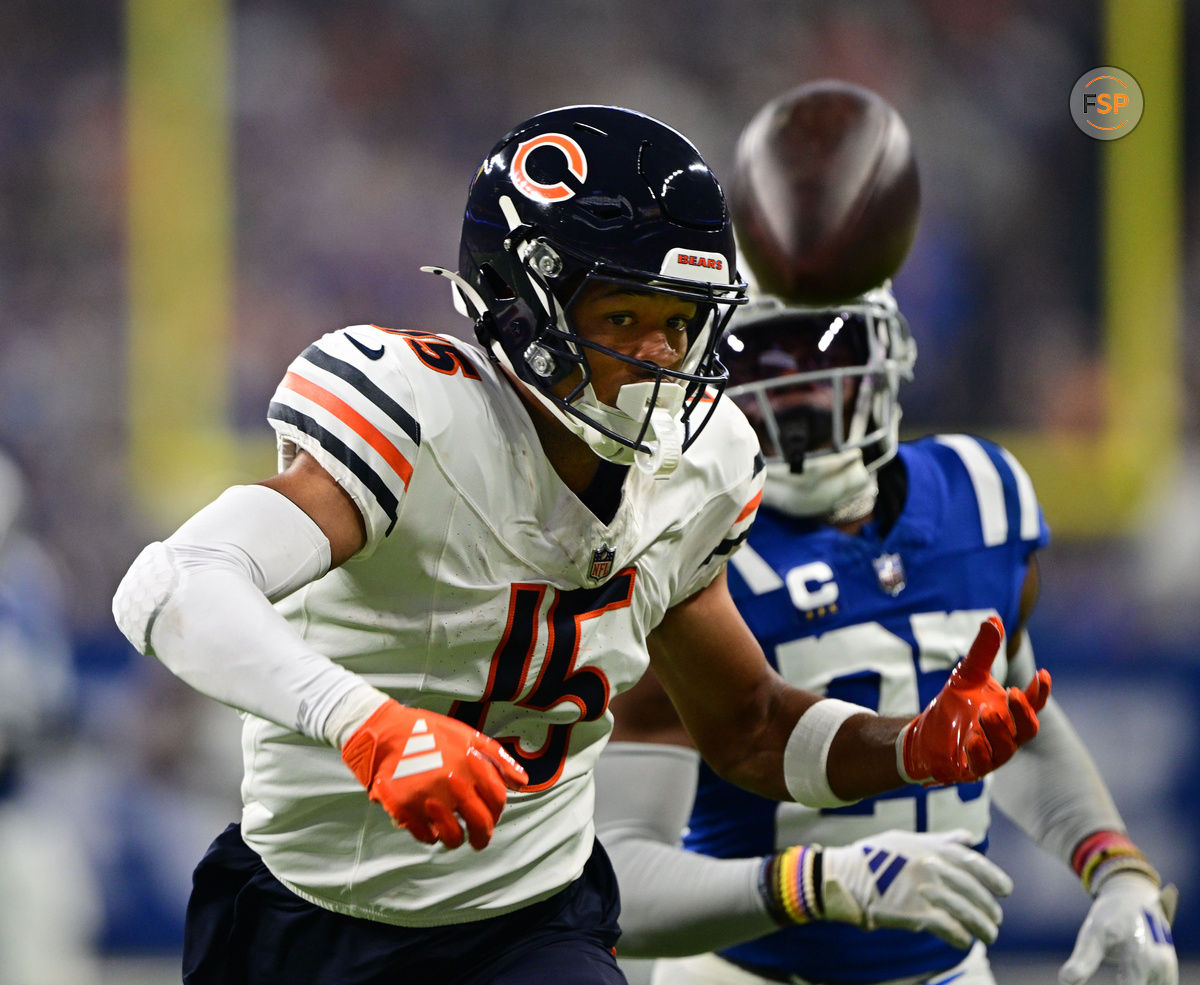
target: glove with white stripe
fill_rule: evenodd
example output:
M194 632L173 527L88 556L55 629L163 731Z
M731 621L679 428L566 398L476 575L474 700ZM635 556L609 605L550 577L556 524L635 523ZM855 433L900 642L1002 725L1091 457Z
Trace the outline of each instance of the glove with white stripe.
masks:
M781 923L802 923L817 919L843 921L868 930L883 927L930 932L953 945L966 950L977 937L989 945L995 941L1003 914L997 898L1010 894L1013 882L1002 869L969 847L973 839L965 828L943 833L882 832L843 847L827 848L796 846L769 858L764 880L771 891L770 904Z
M495 740L454 719L422 709L408 707L389 699L382 704L355 730L342 747L342 759L368 791L369 799L382 805L397 826L406 828L420 841L431 844L441 841L450 849L461 846L465 837L458 816L466 825L470 844L477 850L487 846L507 799L507 789L518 789L529 781L524 770Z

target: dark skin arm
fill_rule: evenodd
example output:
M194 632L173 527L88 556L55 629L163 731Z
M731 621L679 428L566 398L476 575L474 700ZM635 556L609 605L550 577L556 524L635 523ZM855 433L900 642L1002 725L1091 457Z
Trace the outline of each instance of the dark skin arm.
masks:
M772 799L792 799L783 782L783 750L799 716L821 696L789 686L770 665L734 605L723 572L708 587L671 609L647 641L652 669L636 687L613 700L614 741L651 741L693 745L716 771L730 781ZM894 740L908 720L861 715L847 720L830 749L828 776L833 791L844 799L855 799L892 789L902 784L895 768Z
M720 776L772 799L791 799L783 783L782 752L797 719L820 696L790 687L767 662L756 640L737 612L723 573L708 587L672 609L648 639L651 668L637 686L613 699L614 741L655 742L695 747ZM895 766L894 741L909 719L866 716L850 717L837 734L830 749L827 774L831 788L842 799L851 800L884 792L902 785ZM1033 561L1023 584L1018 625L1006 641L1008 655L1015 655L1038 592L1038 571Z

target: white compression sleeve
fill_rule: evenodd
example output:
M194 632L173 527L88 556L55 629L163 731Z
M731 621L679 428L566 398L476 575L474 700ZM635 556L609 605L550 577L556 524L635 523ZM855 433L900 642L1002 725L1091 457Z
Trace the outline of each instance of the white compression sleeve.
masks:
M698 778L699 756L695 751L678 746L645 743L610 742L595 768L597 832L614 865L622 898L620 954L630 957L668 957L704 953L750 940L778 929L757 886L763 858L718 860L684 850L678 843L690 813Z
M1114 802L1090 755L1062 710L1052 696L1038 716L1039 734L995 774L992 793L996 805L1036 842L1070 866L1073 850L1085 836L1101 830L1125 831L1125 826Z
M1064 712L1052 696L1038 716L1039 734L993 776L992 796L997 806L1037 843L1070 866L1072 852L1083 838L1099 830L1126 830L1121 816L1091 756ZM1026 684L1037 670L1027 632L1019 650L1011 663L1010 678Z
M237 486L228 490L185 523L167 541L150 544L133 563L114 596L113 609L117 624L139 651L154 655L190 686L214 699L328 743L324 725L334 707L353 692L361 696L371 686L307 645L270 603L327 573L330 564L329 543L320 529L302 510L284 496L264 486ZM387 696L377 691L379 704Z

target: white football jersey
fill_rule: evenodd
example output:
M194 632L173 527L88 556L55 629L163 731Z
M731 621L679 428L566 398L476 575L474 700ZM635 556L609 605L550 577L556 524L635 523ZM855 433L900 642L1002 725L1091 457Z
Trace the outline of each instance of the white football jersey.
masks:
M547 897L577 878L593 848L593 766L611 730L608 698L637 682L648 664L644 638L670 608L710 582L750 527L762 480L755 435L732 402L723 400L673 476L659 481L631 468L616 516L604 524L562 483L547 459L520 396L479 348L449 337L360 325L327 335L293 361L268 410L284 466L301 448L314 456L354 499L366 523L367 545L348 563L278 604L307 642L402 703L457 717L501 741L530 774L530 789L511 794L490 846L480 852L421 844L370 801L335 749L252 715L244 726L243 836L280 880L303 898L338 912L404 925L433 926L487 918Z

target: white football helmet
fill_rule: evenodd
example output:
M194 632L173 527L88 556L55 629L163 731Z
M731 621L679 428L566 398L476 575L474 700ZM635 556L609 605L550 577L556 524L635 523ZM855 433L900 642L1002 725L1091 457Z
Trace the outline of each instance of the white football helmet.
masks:
M734 315L720 353L731 375L727 395L737 401L758 429L767 463L785 463L796 473L808 462L857 448L868 471L874 471L895 455L901 414L898 393L901 381L912 379L917 347L887 283L847 303L820 309L787 304L769 295L752 296L751 303Z

